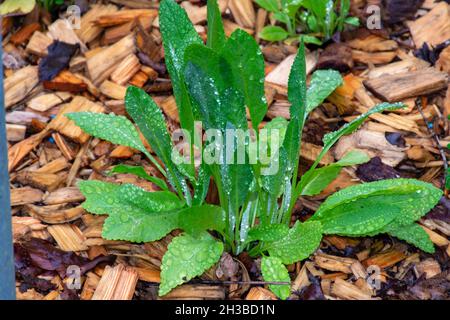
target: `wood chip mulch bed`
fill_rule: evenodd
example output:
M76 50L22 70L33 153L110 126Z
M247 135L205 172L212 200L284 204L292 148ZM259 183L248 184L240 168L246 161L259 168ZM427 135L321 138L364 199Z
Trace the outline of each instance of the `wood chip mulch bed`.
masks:
M157 190L155 185L131 175L105 176L105 170L119 163L144 165L150 174L157 173L137 151L90 137L62 115L74 111L92 111L125 115L124 96L127 85L142 87L151 94L164 112L170 129L177 129L179 120L165 65L157 17L158 1L128 0L82 1L81 29L72 31L62 19L65 14L53 16L36 9L26 16L7 17L2 21L7 132L17 287L17 298L22 299L157 299L160 261L172 236L157 242L140 244L106 240L101 237L103 217L91 215L82 209L83 197L75 185L81 178L136 184L147 190ZM414 177L443 188L446 148L449 143L450 88L447 83L450 67L450 4L444 1L414 1L400 12L388 6L385 9L393 23L380 30L361 29L342 34L340 43L329 43L320 48L311 47L307 55L308 74L316 68L335 68L342 72L344 83L322 106L312 113L305 130L301 165L307 167L320 152L322 136L382 101L403 101L409 108L386 114L373 115L359 131L342 139L321 164L333 163L351 148L367 151L373 160L356 168L346 168L320 196L298 199L294 219L307 219L327 196L339 189L365 181L373 181L385 178ZM289 267L292 279L292 299L448 299L450 290L450 201L446 195L437 207L420 222L438 248L434 255L426 254L398 240L386 236L358 239L326 236L317 252L307 260ZM276 299L261 281L258 262L244 254L235 257L225 254L215 269L173 291L163 299ZM266 62L266 92L270 106L266 121L277 116L287 117L289 105L286 94L287 78L297 47L260 41ZM269 20L268 14L249 0L219 0L228 34L239 26L255 36ZM205 0L181 1L201 36L206 39L206 13ZM71 265L81 265L81 289L72 289L67 269ZM351 13L365 21L364 7L381 1L354 0ZM381 282L378 290L371 287L367 271L372 271ZM208 201L218 201L212 194ZM395 1L382 1L392 5Z

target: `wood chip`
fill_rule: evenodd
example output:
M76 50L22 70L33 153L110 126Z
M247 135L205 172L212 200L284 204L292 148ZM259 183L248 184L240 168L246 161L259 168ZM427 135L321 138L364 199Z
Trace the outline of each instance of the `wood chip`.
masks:
M85 133L77 126L70 120L65 116L66 113L87 111L99 113L104 112L104 107L100 105L96 104L85 98L80 96L76 96L70 103L65 105L59 112L57 116L52 121L49 127L80 143L84 143L89 139L89 135Z
M44 194L41 190L30 187L24 187L22 188L10 189L10 194L11 206L15 206L40 202L42 201Z
M44 112L60 104L68 101L72 96L70 93L64 92L55 92L57 93L44 94L36 97L30 100L27 104L28 107L32 109L40 112Z
M390 102L400 101L406 98L415 97L421 95L425 95L447 88L448 74L440 72L433 68L428 68L410 72L392 75L364 81L364 85L374 94L384 100Z
M425 42L432 46L436 46L449 39L450 37L450 5L445 2L441 2L433 8L429 13L418 19L406 23L411 32L416 48L420 48Z
M99 85L104 81L112 74L119 63L125 58L136 51L136 48L133 33L113 45L100 51L100 52L87 59L87 68L91 79L94 85Z
M355 285L344 280L337 278L331 286L330 294L342 299L347 300L370 300L372 299L371 295L366 293Z
M133 268L125 267L119 263L116 267L106 266L102 276L93 295L91 300L131 300L133 296L138 279L138 274Z
M66 251L83 251L89 248L83 244L85 239L82 233L78 228L78 227L72 224L63 224L61 225L52 225L47 228L48 232L50 233L57 243L61 250Z
M6 78L4 82L5 102L5 108L8 108L23 100L32 90L37 85L39 81L38 76L38 67L30 65L16 71L13 75Z

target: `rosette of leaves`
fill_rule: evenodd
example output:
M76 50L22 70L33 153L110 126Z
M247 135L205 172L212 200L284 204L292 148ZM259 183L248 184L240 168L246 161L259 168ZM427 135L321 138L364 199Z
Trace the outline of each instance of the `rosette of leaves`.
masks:
M247 250L252 256L262 256L262 274L267 281L283 283L270 287L282 300L290 296L289 275L285 266L307 258L317 249L324 234L363 236L387 233L409 242L427 251L432 251L433 247L427 235L414 222L431 209L441 197L441 191L430 184L413 180L403 179L364 184L345 189L329 197L310 220L289 226L295 202L300 196L319 194L339 173L343 167L367 162L369 158L361 152L352 151L338 162L318 169L319 161L342 136L352 133L373 113L401 108L403 104L380 104L338 130L325 136L323 150L309 170L299 179L298 167L303 127L309 113L322 103L343 81L338 72L330 70L314 72L308 88L306 81L304 46L301 45L291 71L288 88L288 97L291 104L289 121L281 118L274 119L265 125L266 130L279 130L279 147L272 151L269 163L263 163L259 157L255 163L234 164L226 161L215 163L204 161L197 167L192 156L185 162L174 161L174 146L166 126L163 114L153 100L142 90L132 86L128 88L125 99L127 112L135 123L122 116L88 113L65 114L87 133L113 143L131 147L143 153L161 173L162 178L150 176L142 167L117 166L108 174L129 173L150 181L159 186L162 191L148 192L132 184L116 184L98 181L83 181L78 186L87 199L82 206L91 213L108 215L102 230L105 239L144 242L159 240L175 229L182 230L182 234L172 240L162 261L159 295L165 295L175 287L201 274L216 264L224 250L237 254ZM249 112L252 128L258 128L268 109L264 93L264 61L259 47L253 38L243 30L236 30L230 37L226 37L216 0L208 0L208 40L205 46L185 12L174 0L162 0L160 6L160 26L165 52L166 65L171 77L182 128L192 136L196 135L194 121L201 121L205 129L215 130L224 137L227 129L248 129L246 107ZM204 203L211 179L219 193L220 205ZM204 157L212 152L212 144L200 145L191 140L189 149L200 148ZM161 165L145 147L135 124L163 164ZM278 169L270 175L263 175L264 169L276 162ZM231 148L232 154L237 157L238 148ZM250 153L250 144L245 151L245 157Z
M350 6L350 0L254 0L258 5L268 11L279 24L264 27L259 36L263 39L269 41L286 41L290 42L302 39L306 43L311 43L320 45L329 40L338 32L343 32L345 25L359 26L359 18L349 16Z

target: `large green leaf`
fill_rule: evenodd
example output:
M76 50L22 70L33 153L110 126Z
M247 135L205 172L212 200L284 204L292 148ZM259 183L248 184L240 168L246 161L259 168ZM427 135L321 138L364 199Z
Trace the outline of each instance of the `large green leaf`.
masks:
M169 232L179 227L179 211L186 204L174 194L166 191L156 192L148 192L132 184L128 184L120 185L98 181L81 181L79 185L80 190L87 199L83 204L83 208L92 213L99 214L108 214L109 216L105 222L103 230L103 236L108 239L115 240L126 240L136 242L142 242L159 240Z
M133 86L128 86L125 99L126 105L126 110L136 123L154 151L164 163L167 169L168 178L172 185L176 188L179 193L183 193L188 200L191 196L185 180L172 160L173 145L167 129L165 120L160 108L156 104L144 90Z
M264 88L265 68L263 55L257 43L252 36L242 30L237 29L231 36L226 43L222 53L223 57L227 60L232 69L233 77L230 79L233 87L240 91L250 112L253 127L256 131L259 124L263 119L268 109Z
M217 3L217 0L207 0L207 19L208 23L207 42L208 47L217 51L221 49L224 45L226 41L226 38L220 10Z
M324 233L329 234L336 234L348 236L364 236L378 233L390 224L394 228L409 225L424 215L436 205L442 195L442 191L428 183L412 179L394 179L373 182L349 187L330 196L319 208L311 220L318 221L322 224Z
M285 224L269 224L265 225L260 225L251 229L248 233L248 242L257 241L272 242L280 240L288 234L289 230L288 226Z
M270 284L269 287L272 292L278 297L283 300L287 299L290 295L290 282L291 280L288 271L279 258L275 257L268 257L264 256L261 261L261 269L264 280L268 282L286 282L289 284Z
M188 17L185 11L173 0L163 0L160 4L159 16L160 28L163 41L165 56L165 62L169 73L171 77L175 97L179 111L181 127L190 132L192 137L194 132L194 119L191 104L184 80L184 55L187 47L195 43L202 44L203 42Z
M399 227L392 229L388 227L380 232L386 232L393 236L405 241L411 244L428 253L434 253L435 251L434 245L430 238L423 228L417 224L413 224Z
M141 140L138 132L132 123L125 117L112 114L107 114L88 112L81 112L77 113L69 113L64 115L71 120L85 132L95 137L117 144L130 147L138 150L148 155L148 153Z
M322 227L320 222L314 221L308 221L303 223L298 222L291 228L286 236L279 240L268 244L267 248L271 256L280 258L284 264L291 264L308 258L318 247L322 238Z
M213 266L221 257L223 250L223 244L217 241L207 233L204 232L197 237L193 237L187 234L182 235L173 239L169 245L167 251L162 260L161 271L161 282L158 295L163 296L179 285L190 280L195 277L200 275Z
M224 213L222 208L218 206L206 204L206 205L199 206L187 208L181 211L179 215L179 227L191 235L196 236L202 231L208 230L212 230L216 231L223 232L225 228L225 218Z

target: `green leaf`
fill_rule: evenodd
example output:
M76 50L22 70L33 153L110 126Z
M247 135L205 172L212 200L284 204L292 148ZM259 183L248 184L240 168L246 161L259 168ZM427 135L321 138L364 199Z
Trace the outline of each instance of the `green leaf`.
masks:
M160 29L163 41L165 56L165 61L173 86L174 94L179 111L181 127L189 131L193 137L194 127L194 118L191 104L184 80L184 57L186 48L193 44L204 44L188 17L185 10L180 7L174 0L163 0L160 4L159 17L160 21Z
M291 281L288 271L279 258L275 257L268 257L264 256L261 261L261 267L262 275L265 281L270 282L285 282L290 283ZM290 284L272 284L268 286L272 292L279 298L285 300L290 296Z
M130 166L122 164L119 164L109 171L110 175L123 173L121 174L132 174L139 177L149 181L153 183L163 190L168 191L168 187L165 181L159 178L155 177L149 175L142 166Z
M357 118L341 127L339 130L326 134L323 139L324 146L321 152L314 163L310 168L304 175L303 180L308 181L313 174L316 167L317 167L321 160L332 147L342 136L350 134L357 130L364 122L368 118L372 115L376 113L380 113L384 111L390 110L390 111L398 109L405 107L404 103L382 103L372 108L366 113L359 116ZM300 182L296 187L295 193L296 197L301 196L301 187Z
M125 98L126 110L136 123L154 151L166 166L169 182L175 187L179 194L184 194L187 200L190 198L190 192L184 179L178 170L176 166L172 161L172 155L173 145L167 129L165 120L160 108L156 104L144 90L130 85L127 89Z
M218 206L206 204L206 205L199 206L187 208L181 211L179 215L179 227L185 231L193 236L197 236L201 231L212 230L216 231L223 232L225 228L225 216L222 208Z
M106 239L117 240L126 240L136 242L143 242L159 240L169 232L179 227L178 215L180 210L185 204L175 194L166 191L156 192L148 192L134 185L130 184L119 185L97 181L84 181L79 183L80 190L86 198L83 208L92 213L99 214L108 214L109 216L106 220L103 229L103 235Z
M299 38L306 44L313 44L321 46L323 43L323 41L318 38L314 36L308 35L303 35Z
M0 15L4 15L11 14L15 13L26 14L30 13L34 8L36 4L36 0L6 0L1 4L0 5Z
M254 0L259 6L266 10L270 12L274 12L274 13L279 11L279 7L278 0Z
M205 232L198 237L194 237L184 234L173 239L169 245L167 251L162 260L161 271L161 282L158 295L163 296L179 285L190 280L195 277L201 275L215 264L221 257L223 250L223 244L217 241L207 233Z
M284 264L291 264L308 258L319 246L322 238L322 227L320 222L314 221L308 221L303 223L298 222L291 228L286 236L279 240L268 244L267 249L271 256L280 258Z
M366 113L359 116L355 119L342 127L338 130L334 132L326 134L323 139L324 145L328 146L329 145L333 145L341 137L352 133L358 129L364 122L368 118L372 115L376 113L380 113L384 111L391 111L406 107L403 103L381 103L371 109Z
M207 46L217 51L221 49L225 45L226 39L221 13L216 0L207 0L207 29L208 27L207 34Z
M343 79L339 72L335 70L318 70L313 73L311 80L310 85L307 92L307 103L306 114L308 114L317 107L340 86L343 84Z
M138 150L148 155L148 152L140 139L138 132L132 123L125 117L112 114L107 114L88 112L81 112L77 113L69 113L64 115L71 120L85 132L93 136L116 144L130 147Z
M345 155L341 160L333 164L318 169L314 169L310 175L304 175L301 180L299 186L302 196L311 196L316 195L323 191L332 181L336 179L343 167L355 165L365 163L370 160L369 156L364 152L356 150L352 150Z
M265 65L263 56L259 46L251 35L242 30L238 29L231 35L222 51L222 55L231 67L233 75L231 85L239 91L240 91L250 112L253 128L258 128L259 123L263 120L268 108L264 89Z
M289 231L288 225L284 224L270 224L266 225L260 225L251 229L248 233L248 242L256 241L273 242L281 239L287 235Z
M117 184L109 183L96 180L91 180L87 181L80 181L78 184L79 189L86 199L82 206L86 211L96 214L108 214L114 210L119 206L119 199L117 196L117 192L121 186Z
M436 251L433 243L428 235L420 225L416 224L412 224L410 225L404 226L389 230L390 229L384 230L392 236L396 237L401 240L403 240L411 244L428 253L432 254Z
M155 241L159 240L175 229L179 227L178 222L179 214L178 210L163 212L147 212L133 208L133 212L124 212L120 214L111 214L106 220L103 226L102 235L105 239L114 240L121 240L135 242L139 243ZM128 208L132 208L131 204Z
M281 27L277 26L267 26L263 28L259 34L259 37L264 40L271 41L281 41L285 39L289 36L289 34L286 30Z
M287 171L288 173L292 172L298 165L298 161L300 150L302 133L305 121L306 108L307 102L306 73L305 50L304 44L301 43L296 57L290 72L288 84L288 99L291 103L290 112L290 120L283 145L287 153L287 162L288 166Z
M358 17L349 17L345 19L345 23L350 25L358 27L359 25L360 27L360 22Z
M442 195L442 191L428 183L412 179L395 179L372 182L349 187L330 196L319 208L311 220L318 221L323 225L324 234L335 234L347 236L359 236L374 235L384 228L389 225L393 228L409 225L424 215L436 205Z

